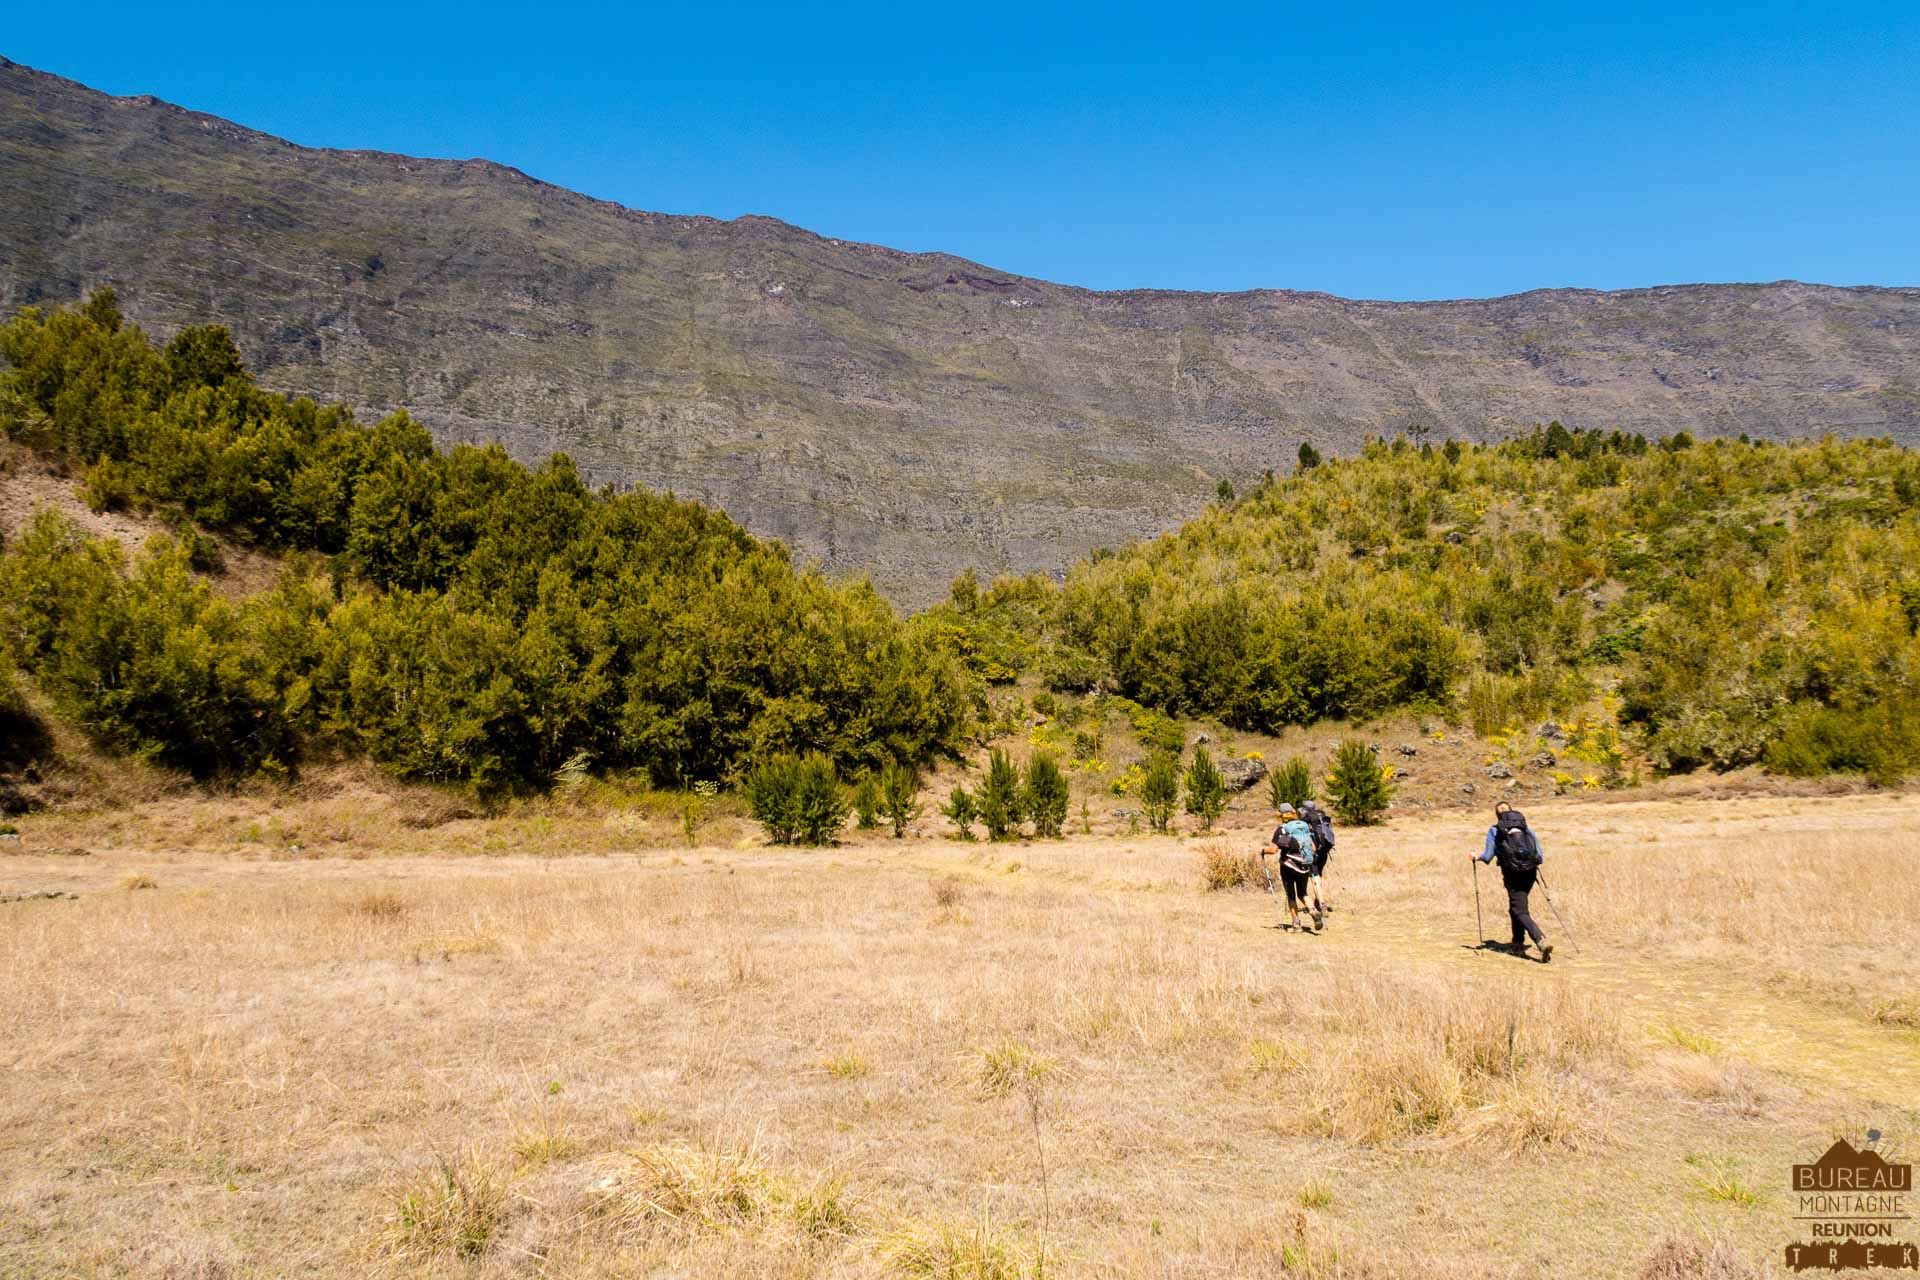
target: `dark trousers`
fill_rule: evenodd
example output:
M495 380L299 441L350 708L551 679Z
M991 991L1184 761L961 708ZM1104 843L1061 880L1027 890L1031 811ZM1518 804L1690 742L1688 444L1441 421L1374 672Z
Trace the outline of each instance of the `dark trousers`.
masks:
M1309 872L1292 867L1283 861L1281 869L1282 878L1289 909L1306 907L1309 899Z
M1516 948L1523 947L1529 936L1537 946L1542 942L1544 935L1530 914L1529 895L1536 882L1537 871L1512 871L1503 869L1503 881L1508 897L1512 936L1511 945Z

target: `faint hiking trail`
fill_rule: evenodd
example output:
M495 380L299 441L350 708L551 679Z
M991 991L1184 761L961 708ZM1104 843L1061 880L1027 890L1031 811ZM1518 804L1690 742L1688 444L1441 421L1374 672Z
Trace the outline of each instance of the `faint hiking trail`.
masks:
M1840 1087L1870 1100L1920 1110L1920 1036L1879 1026L1796 992L1758 987L1759 981L1721 964L1647 957L1635 950L1584 937L1568 902L1558 901L1572 928L1572 939L1536 894L1535 915L1556 947L1551 965L1475 947L1471 920L1452 922L1441 903L1418 911L1401 904L1358 903L1331 916L1327 933L1317 937L1281 934L1278 943L1324 945L1339 958L1399 958L1443 972L1469 970L1524 981L1566 980L1614 999L1629 1027L1672 1025L1710 1036L1727 1056L1816 1087ZM1488 940L1504 942L1508 921L1503 900L1497 915L1486 913ZM1234 916L1259 924L1264 913L1235 904Z
M1708 1037L1716 1044L1715 1057L1760 1068L1818 1090L1843 1091L1868 1101L1920 1112L1920 1033L1881 1026L1805 990L1791 990L1727 964L1647 953L1643 948L1591 936L1582 926L1577 899L1555 895L1564 923L1536 892L1533 913L1556 947L1551 965L1480 948L1475 941L1471 888L1463 886L1460 898L1411 900L1386 896L1335 877L1330 882L1335 911L1317 936L1281 928L1286 916L1283 900L1263 893L1206 893L1160 886L1158 892L1193 893L1195 910L1180 913L1177 927L1209 933L1225 948L1243 951L1255 937L1278 959L1292 951L1336 965L1402 963L1428 972L1499 975L1516 982L1569 981L1614 1000L1630 1030L1671 1027ZM1124 901L1147 888L1029 862L1012 883L1036 887L1066 884ZM1510 924L1496 874L1492 890L1482 882L1482 910L1487 940L1504 943Z

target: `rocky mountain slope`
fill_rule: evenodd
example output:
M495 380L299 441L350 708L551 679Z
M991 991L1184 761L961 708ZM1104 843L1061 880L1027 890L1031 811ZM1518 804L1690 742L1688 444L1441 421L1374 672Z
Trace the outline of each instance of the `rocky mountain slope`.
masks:
M443 441L500 440L523 459L565 449L599 482L648 484L703 498L833 566L866 571L904 602L936 597L960 567L1057 569L1088 550L1166 527L1200 507L1222 476L1244 481L1290 460L1302 439L1334 452L1409 425L1474 438L1555 417L1572 425L1782 437L1832 431L1920 440L1920 289L1836 288L1796 284L1686 286L1611 293L1556 289L1491 300L1406 304L1267 290L1236 293L1094 292L1010 275L959 259L832 240L766 218L716 219L637 212L554 187L497 164L309 149L149 98L118 99L0 58L0 304L67 301L110 281L133 317L158 332L213 319L232 326L249 361L273 387L415 412Z

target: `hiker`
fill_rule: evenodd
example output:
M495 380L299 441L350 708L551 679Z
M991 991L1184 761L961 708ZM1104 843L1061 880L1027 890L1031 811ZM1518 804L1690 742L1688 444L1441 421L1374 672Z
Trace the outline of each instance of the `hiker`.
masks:
M1323 890L1325 871L1335 844L1335 837L1330 816L1314 800L1308 799L1301 806L1300 816L1309 828L1314 843L1316 858L1313 874L1313 886L1315 899L1326 913L1332 913L1333 907Z
M1270 854L1278 854L1292 928L1302 928L1301 913L1309 909L1311 877L1315 863L1315 848L1310 828L1300 819L1292 804L1283 803L1276 812L1278 823L1271 840L1261 851L1262 858ZM1311 912L1316 931L1324 927L1324 914L1316 898L1312 900Z
M1538 948L1542 963L1550 962L1554 950L1530 914L1529 895L1535 884L1543 859L1540 843L1521 812L1503 801L1496 805L1494 825L1488 828L1484 849L1473 858L1478 862L1498 862L1508 898L1512 941L1506 949L1516 955L1524 955L1529 936Z

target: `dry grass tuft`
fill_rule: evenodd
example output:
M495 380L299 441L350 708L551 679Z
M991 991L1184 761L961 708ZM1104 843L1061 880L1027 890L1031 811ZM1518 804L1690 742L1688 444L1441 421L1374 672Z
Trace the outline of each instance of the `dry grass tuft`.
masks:
M1665 1022L1652 1027L1650 1035L1657 1041L1675 1046L1690 1053L1711 1057L1719 1054L1720 1048L1717 1042L1705 1034L1672 1022Z
M1725 1240L1688 1236L1669 1236L1661 1241L1642 1261L1636 1274L1636 1280L1762 1280L1768 1273L1746 1260Z
M732 1147L653 1146L618 1158L595 1184L591 1215L621 1235L644 1235L663 1230L683 1233L786 1230L811 1239L854 1236L860 1229L853 1201L839 1177L823 1176L803 1184L771 1172L752 1145Z
M1039 1054L1017 1041L1007 1039L981 1052L979 1077L983 1092L990 1096L1002 1096L1012 1092L1037 1087L1058 1070L1058 1064L1052 1059Z
M1695 1181L1700 1193L1708 1199L1732 1204L1742 1208L1754 1208L1763 1198L1761 1193L1743 1180L1731 1160L1695 1157L1687 1161L1697 1169Z
M962 1226L942 1222L916 1224L900 1228L881 1240L880 1252L892 1274L924 1280L1027 1280L1042 1274L1036 1255L1027 1247L999 1233L988 1222Z
M1667 1050L1656 1054L1647 1069L1647 1076L1656 1086L1686 1099L1739 1115L1753 1117L1763 1115L1779 1094L1753 1070L1741 1063L1716 1056L1679 1050Z
M1920 998L1910 997L1890 997L1873 1002L1869 1008L1870 1016L1877 1024L1891 1028L1920 1030Z
M871 1073L871 1067L865 1058L856 1052L848 1050L830 1055L821 1061L821 1067L830 1077L840 1080L854 1080L862 1078Z
M1206 842L1196 848L1201 886L1210 891L1245 889L1265 889L1267 885L1266 872L1257 853L1237 851L1230 841L1223 838Z
M383 1226L381 1243L386 1254L399 1261L426 1262L441 1257L473 1258L483 1253L498 1234L507 1216L507 1178L483 1160L470 1155L452 1161L439 1156L433 1169L420 1172L402 1183L395 1193L396 1205Z
M958 876L949 875L931 881L929 887L935 905L943 911L952 911L961 902L964 895L965 882Z
M156 880L150 876L143 873L134 873L122 877L118 883L120 889L128 891L150 890L157 889L158 885Z
M399 894L388 890L369 890L361 893L348 901L347 908L350 914L383 923L399 921L411 912L411 904Z
M512 1148L517 1165L525 1170L568 1160L582 1152L582 1144L564 1129L555 1128L549 1122L521 1129L515 1136Z

